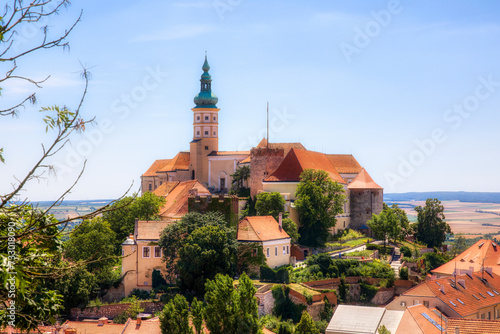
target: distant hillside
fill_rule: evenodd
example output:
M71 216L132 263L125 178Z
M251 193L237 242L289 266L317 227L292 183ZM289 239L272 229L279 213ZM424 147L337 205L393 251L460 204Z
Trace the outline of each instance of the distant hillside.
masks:
M428 198L436 198L442 201L448 201L457 200L461 202L495 203L500 203L500 192L449 192L445 191L439 192L420 192L398 193L390 193L384 194L384 201L409 201L413 200L418 201L424 201Z

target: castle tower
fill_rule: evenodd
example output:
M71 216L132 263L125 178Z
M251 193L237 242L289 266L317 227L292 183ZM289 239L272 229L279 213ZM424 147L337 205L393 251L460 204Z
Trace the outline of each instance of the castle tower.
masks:
M216 95L211 92L211 77L209 73L210 67L207 60L207 56L205 54L205 60L202 67L203 73L200 80L201 84L200 93L193 98L196 105L193 109L193 139L190 144L190 167L191 179L197 179L204 184L208 184L208 155L214 151L218 151L218 112L219 110L216 105L218 99Z

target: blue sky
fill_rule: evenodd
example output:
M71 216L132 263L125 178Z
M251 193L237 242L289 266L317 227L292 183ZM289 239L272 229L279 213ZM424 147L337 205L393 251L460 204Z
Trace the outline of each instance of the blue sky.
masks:
M299 141L308 149L328 153L352 153L386 192L452 190L475 191L500 191L500 178L497 174L500 158L496 145L500 140L499 122L500 90L500 35L499 4L495 2L444 1L314 1L201 0L100 2L75 0L69 7L47 22L54 34L68 27L83 9L82 20L70 36L70 50L53 49L26 56L18 62L19 73L41 78L52 75L41 90L13 80L3 85L1 103L7 105L34 90L38 95L37 105L22 112L18 118L3 118L0 124L0 146L4 147L6 162L0 166L0 191L6 193L14 179L23 175L40 154L40 143L50 140L51 133L46 134L38 109L42 106L57 104L75 108L84 85L79 76L82 64L91 69L92 79L82 113L88 118L96 116L96 124L79 136L53 160L58 172L44 180L31 182L23 196L33 200L49 200L57 197L77 176L84 158L88 160L84 176L67 199L116 198L133 183L132 190L139 190L140 176L155 159L170 158L182 150L188 150L191 138L193 97L199 92L199 81L205 50L211 67L213 92L219 97L219 149L224 150L250 149L265 135L266 102L270 102L271 142ZM37 40L40 32L27 30L21 33L20 48Z

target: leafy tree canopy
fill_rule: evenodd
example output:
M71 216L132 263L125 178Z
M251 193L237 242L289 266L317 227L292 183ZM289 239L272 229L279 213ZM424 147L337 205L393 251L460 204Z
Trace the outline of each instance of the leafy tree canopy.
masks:
M345 201L344 191L342 185L332 180L325 171L306 169L301 173L301 180L297 188L295 206L299 214L300 226L299 230L300 236L299 243L306 245L316 247L324 246L330 233L330 229L335 226L336 222L335 217L343 211L343 205Z
M278 192L261 192L256 197L256 202L255 207L258 216L264 216L269 215L273 216L277 222L279 218L279 213L285 213L285 200L282 195Z
M449 225L445 222L444 207L438 199L427 199L424 207L419 206L415 207L415 211L417 211L417 219L415 236L417 240L423 242L430 248L437 247L441 247L446 238L446 233L452 233Z
M316 326L312 318L307 311L303 311L302 316L300 321L296 327L295 332L295 334L320 334L320 332Z
M104 213L103 218L109 223L110 227L116 235L115 250L117 254L121 251L121 244L129 235L133 233L136 219L143 220L155 220L159 219L158 215L161 208L165 203L165 199L150 192L146 192L141 197L129 196L125 197L117 201L111 206L110 211Z
M180 288L186 291L192 291L199 295L204 294L205 280L212 279L218 274L234 274L234 265L237 249L237 241L234 239L229 239L226 232L223 228L216 226L204 226L193 231L187 238L184 244L179 250L179 259L177 263L177 267L179 274L179 280Z
M261 325L259 323L257 302L255 296L256 289L251 281L245 273L239 278L239 284L237 289L234 288L233 281L229 276L218 274L214 280L208 280L206 284L206 290L205 299L206 303L205 316L205 320L207 328L212 334L225 334L233 333L244 334L249 333L253 334L262 333Z

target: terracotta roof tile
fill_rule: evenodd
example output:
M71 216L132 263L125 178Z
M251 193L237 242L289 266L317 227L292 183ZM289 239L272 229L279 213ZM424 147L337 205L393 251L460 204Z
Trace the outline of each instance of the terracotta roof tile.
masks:
M353 155L349 154L326 154L327 157L339 173L344 174L356 174L360 172L362 168Z
M251 159L250 155L249 154L246 158L238 162L239 164L243 164L250 163Z
M271 216L249 216L251 217L246 217L238 224L237 239L239 241L264 241L282 239L286 238L290 238L288 234L282 229L280 230L278 222Z
M102 326L98 326L98 321L66 321L62 326L63 329L73 328L77 330L77 333L96 334L108 334L106 333L112 334L121 333L125 327L125 324L115 324L110 321Z
M160 237L162 231L169 225L173 223L172 221L158 220L160 221L137 221L137 240L158 240Z
M348 189L384 189L381 187L376 183L374 181L365 169L363 168L350 184L348 185Z
M317 152L292 148L280 165L269 177L264 180L266 182L300 182L300 174L306 169L323 170L328 173L331 179L342 184L346 184L345 180L340 175L325 154Z
M429 293L439 299L462 317L476 313L480 309L494 305L500 304L500 277L494 273L491 275L484 273L487 282L481 282L481 274L474 272L471 276L465 275L460 275L453 277L447 277L426 281L413 288L406 291L402 295L409 296L429 296ZM443 293L440 289L445 289ZM464 284L465 288L460 284Z
M141 322L140 326L137 326L137 321L135 320L130 320L127 325L125 329L121 334L161 334L160 323L159 319L155 317L155 319L141 321Z
M433 312L428 308L420 304L421 305L410 306L404 311L409 313L422 332L426 334L441 334L441 328L444 330L446 325L446 321L441 321L441 318L437 314ZM400 323L400 327L398 327L398 332L401 327L406 325ZM440 328L435 325L436 323Z
M188 211L188 205L189 191L196 188L199 195L210 195L209 190L202 184L197 180L190 180L186 181L179 182L164 196L166 201L164 205L160 210L160 217L167 218L179 218L185 215ZM161 188L159 187L157 190Z
M158 187L153 192L155 195L164 197L168 195L180 182L181 181L167 181L169 182L165 182Z
M207 156L219 156L236 155L248 155L251 153L248 151L213 151Z
M189 170L190 158L190 153L188 152L180 152L172 159L162 168L157 172L165 172L181 170Z
M494 241L482 239L460 254L453 260L431 271L436 274L447 275L452 275L456 267L459 270L469 270L472 266L472 270L476 272L480 270L483 265L483 258L484 260L484 267L491 267L494 273L500 276L500 267L499 263L500 257L500 247Z
M451 318L448 320L448 324L446 332L448 334L454 334L457 332L455 330L458 326L460 334L500 334L500 321L496 320L474 319Z
M156 160L143 175L144 176L157 176L157 174L156 173L168 164L172 159L159 159L161 160Z
M292 148L306 150L306 148L300 143L269 143L269 148L275 149L276 148L283 148L285 156L287 155ZM267 141L264 137L259 144L258 143L257 147L266 147L267 145Z

